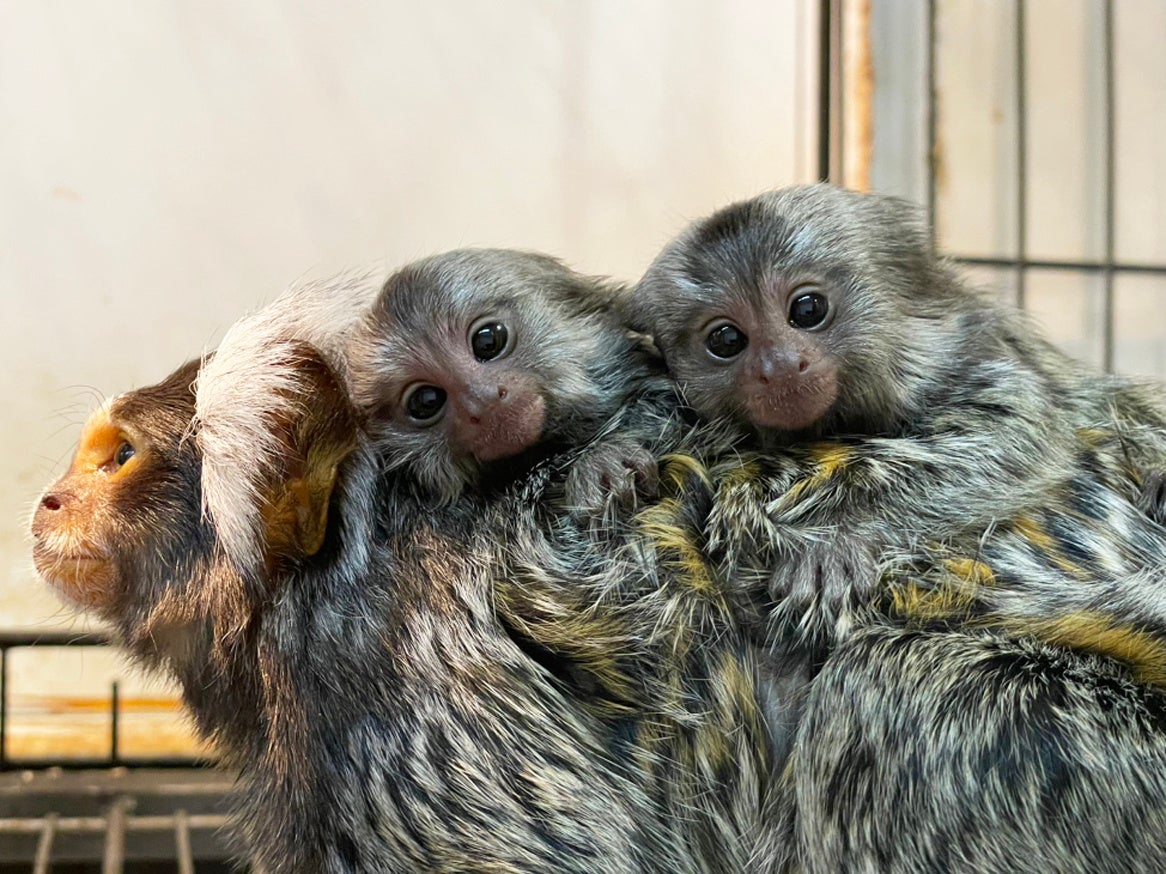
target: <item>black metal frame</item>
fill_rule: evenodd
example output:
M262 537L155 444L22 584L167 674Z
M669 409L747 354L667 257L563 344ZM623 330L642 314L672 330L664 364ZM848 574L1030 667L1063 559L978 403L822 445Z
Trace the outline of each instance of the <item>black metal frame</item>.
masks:
M819 101L817 141L818 165L818 180L827 182L831 177L831 149L832 135L839 122L834 115L835 100L833 96L832 81L834 65L840 54L835 48L834 7L832 0L822 0L819 4L819 32L818 95Z
M8 753L9 701L8 664L10 651L23 648L54 647L109 648L113 645L107 636L99 633L45 632L0 632L0 772L19 770L37 770L49 768L81 769L124 767L177 768L195 768L215 765L214 760L195 756L126 757L121 754L120 733L120 712L117 680L110 684L110 755L103 757L56 757L49 759L25 758L11 758Z
M1013 58L1015 80L1017 126L1015 148L1017 167L1016 194L1017 225L1014 257L976 257L948 251L953 260L971 266L1013 270L1018 304L1023 307L1026 302L1026 279L1031 270L1057 270L1104 276L1102 364L1107 371L1113 370L1115 345L1114 284L1116 276L1127 274L1151 275L1166 278L1166 265L1119 261L1116 256L1115 151L1115 56L1114 0L1105 0L1103 20L1104 132L1104 253L1102 259L1056 260L1029 257L1027 244L1028 184L1028 111L1025 45L1029 13L1027 0L1014 0L1016 39ZM818 131L819 179L838 179L838 168L833 165L832 142L840 141L842 120L837 85L841 80L841 49L840 8L838 0L821 0L819 6L820 44L823 54L819 65L821 106ZM927 0L927 111L926 174L927 208L934 240L938 198L936 176L938 102L937 77L938 54L937 27L939 0Z

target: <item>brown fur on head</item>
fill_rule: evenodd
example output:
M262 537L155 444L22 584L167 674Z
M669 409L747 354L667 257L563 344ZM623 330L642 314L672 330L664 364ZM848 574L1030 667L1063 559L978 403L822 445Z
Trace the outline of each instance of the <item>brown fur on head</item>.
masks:
M115 624L130 638L147 636L150 629L203 618L224 633L240 629L258 597L263 597L287 563L311 558L323 545L337 466L356 444L356 415L338 378L314 350L302 343L289 343L275 350L270 364L294 371L297 396L271 399L265 409L257 395L249 415L264 419L281 451L277 456L254 461L261 470L238 470L237 475L257 473L260 561L252 567L242 565L222 546L212 513L204 512L202 481L206 459L198 438L193 387L201 362L191 361L158 384L119 395L89 417L69 470L44 493L33 516L34 560L39 572L66 600Z

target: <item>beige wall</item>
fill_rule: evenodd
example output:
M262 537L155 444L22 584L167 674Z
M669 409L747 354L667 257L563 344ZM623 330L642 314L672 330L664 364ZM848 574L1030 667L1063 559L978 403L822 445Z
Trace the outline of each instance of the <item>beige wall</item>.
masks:
M211 346L233 320L305 274L319 275L379 261L388 266L442 249L483 243L545 249L588 271L633 278L681 223L736 198L811 176L806 49L815 45L799 0L546 0L326 3L165 1L8 0L0 5L0 299L3 303L0 388L6 411L0 429L0 628L81 625L35 578L24 531L34 496L63 469L85 416L105 396L152 381ZM101 749L107 716L78 716L123 668L99 651L16 654L11 692L21 708L9 730L14 750ZM124 695L144 709L142 733L166 739L166 729L152 727L150 692L133 680ZM48 731L45 719L62 710L68 727Z
M586 270L633 278L680 223L732 199L799 179L799 46L799 10L795 0L535 2L531 0L309 4L266 2L25 2L0 5L0 283L5 337L0 385L7 410L0 440L0 627L63 621L30 573L22 521L33 497L61 468L81 422L98 397L150 382L212 344L231 321L298 277L381 260L389 266L440 249L480 243L545 248Z

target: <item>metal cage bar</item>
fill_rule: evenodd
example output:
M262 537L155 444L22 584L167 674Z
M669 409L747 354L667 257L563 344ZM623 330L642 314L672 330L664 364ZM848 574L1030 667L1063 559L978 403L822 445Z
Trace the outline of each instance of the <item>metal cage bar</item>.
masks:
M10 725L9 702L10 685L8 681L9 652L16 649L46 647L72 647L105 648L112 646L111 640L99 633L46 632L0 632L0 773L15 770L35 770L53 767L72 769L106 768L120 766L139 767L195 768L213 765L214 759L195 756L123 756L121 740L122 723L118 682L111 683L109 698L110 728L109 753L106 757L93 757L13 758L9 755L8 738Z
M1116 206L1115 201L1116 149L1114 33L1113 20L1114 12L1112 0L1105 0L1103 11L1103 56L1105 148L1104 200L1105 222L1104 260L1103 343L1102 362L1106 372L1112 372L1114 367L1115 347L1114 293L1116 232Z
M49 870L51 862L52 847L58 824L59 816L56 812L47 814L41 821L40 828L40 836L38 841L34 863L34 874L46 874Z
M1114 368L1117 341L1115 319L1115 282L1122 275L1166 276L1166 263L1123 262L1118 256L1116 213L1116 100L1117 96L1115 6L1113 0L1103 0L1101 24L1103 117L1103 252L1101 258L1057 259L1031 257L1028 245L1028 210L1029 120L1027 63L1026 54L1029 18L1037 8L1022 0L1017 0L1013 9L1014 40L1012 63L1015 85L1016 141L1013 148L1016 161L1014 203L1017 225L1013 244L1016 250L1011 256L988 257L964 255L950 250L946 253L959 263L1013 271L1018 305L1026 304L1027 274L1032 270L1055 270L1098 275L1102 284L1102 312L1101 363L1108 372ZM927 209L934 241L940 200L937 184L940 101L938 68L942 60L939 20L942 4L937 0L928 0L926 32L927 48L925 74L927 78L926 137L924 155Z
M1028 181L1027 176L1027 83L1025 55L1025 24L1026 0L1015 0L1015 53L1014 58L1016 129L1015 157L1017 164L1017 180L1015 196L1016 220L1016 232L1015 243L1017 264L1015 277L1017 305L1025 306L1027 269L1030 265L1027 260L1027 219L1028 215L1027 196Z
M101 864L102 874L123 874L127 857L127 835L149 832L157 833L172 832L175 836L174 857L179 874L193 874L195 857L192 850L191 831L218 832L227 825L228 817L223 814L190 815L180 809L170 815L162 814L135 816L128 813L130 802L126 799L116 799L104 816L63 816L55 812L39 817L0 819L0 835L35 834L39 836L32 869L35 874L45 874L51 870L55 840L59 835L78 834L105 835Z
M932 246L937 245L937 220L938 196L935 167L937 161L938 115L937 57L936 53L937 41L936 25L937 17L937 0L928 0L926 32L927 45L926 58L926 75L927 79L926 92L927 107L926 112L926 141L925 158L927 169L926 176L927 214Z
M831 135L834 123L832 80L835 64L840 62L840 51L834 46L833 5L832 0L819 0L818 87L817 177L821 182L831 179L831 151L833 139Z
M0 864L20 861L34 871L49 871L56 865L82 861L94 870L116 874L132 863L152 870L192 872L196 861L218 871L233 855L225 833L234 792L234 775L217 769L115 769L96 771L46 771L4 775L0 780Z

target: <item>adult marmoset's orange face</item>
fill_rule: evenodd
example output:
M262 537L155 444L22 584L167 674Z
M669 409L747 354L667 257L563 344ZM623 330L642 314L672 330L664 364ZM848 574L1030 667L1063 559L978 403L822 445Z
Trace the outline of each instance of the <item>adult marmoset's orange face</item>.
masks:
M195 409L191 385L198 370L198 361L186 364L161 383L116 397L89 417L68 471L42 495L33 518L34 560L39 572L68 602L112 619L139 580L173 577L202 547L209 548L209 538L200 517L199 462L193 442L185 439Z
M247 479L246 499L253 511L258 550L253 562L224 548L222 513L203 507L204 475L212 457L204 455L206 431L214 423L196 414L195 382L200 362L189 362L159 384L121 395L90 416L69 469L41 498L33 518L34 560L39 572L66 600L131 630L151 621L182 621L194 615L225 617L229 611L245 610L247 599L281 580L286 564L306 560L321 550L328 525L330 500L339 465L356 444L356 415L335 373L307 344L283 343L274 351L265 344L250 381L232 373L230 380L243 386L245 397L238 401L243 416L272 436L271 456L262 461L243 459L244 444L216 448L219 478ZM263 375L274 378L274 386L255 386Z

